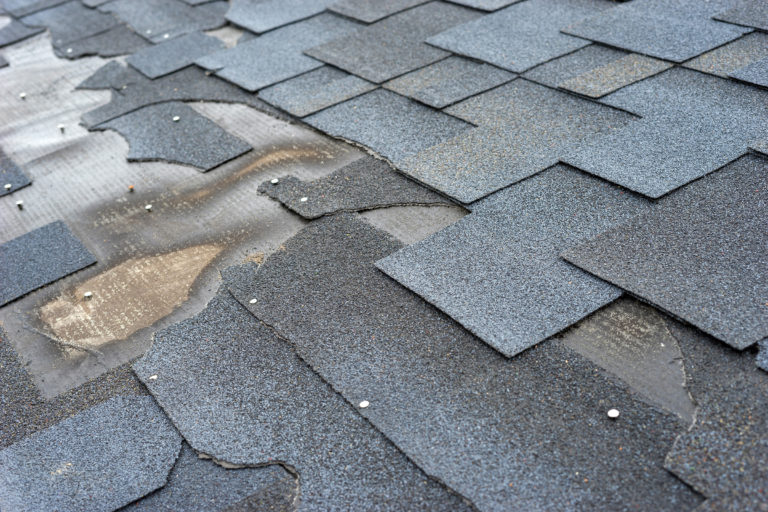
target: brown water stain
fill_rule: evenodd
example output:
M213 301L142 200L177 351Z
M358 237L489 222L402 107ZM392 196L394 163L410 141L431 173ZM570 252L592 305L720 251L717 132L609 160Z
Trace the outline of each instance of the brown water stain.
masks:
M66 291L39 309L39 317L53 338L64 344L90 349L97 348L111 341L124 339L139 330L149 326L169 314L189 298L190 291L196 279L224 248L210 243L152 256L131 258L105 271ZM83 298L86 291L93 294L90 300Z

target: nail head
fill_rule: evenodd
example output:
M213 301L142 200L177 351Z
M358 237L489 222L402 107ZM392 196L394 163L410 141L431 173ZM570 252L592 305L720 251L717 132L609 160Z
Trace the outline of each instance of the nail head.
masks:
M279 179L275 178L274 178L269 182L274 185L275 185L279 183Z
M611 409L607 411L607 416L612 419L614 419L618 418L620 414L619 410L615 409Z
M366 400L364 400L360 402L359 405L360 408L366 408L370 405L368 401Z

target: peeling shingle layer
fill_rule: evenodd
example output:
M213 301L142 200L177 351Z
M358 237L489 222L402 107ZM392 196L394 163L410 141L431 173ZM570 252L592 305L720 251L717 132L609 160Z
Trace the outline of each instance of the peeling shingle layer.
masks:
M127 58L126 62L150 78L156 78L178 70L193 64L196 59L224 48L224 43L214 37L198 32L194 32L158 45L146 48L133 54Z

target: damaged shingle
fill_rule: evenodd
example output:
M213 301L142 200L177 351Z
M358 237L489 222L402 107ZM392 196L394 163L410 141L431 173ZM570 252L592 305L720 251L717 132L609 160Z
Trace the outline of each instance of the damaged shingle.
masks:
M258 190L279 201L291 210L308 219L313 219L332 213L343 211L359 211L398 205L450 205L454 203L421 186L396 172L385 162L366 156L345 166L328 176L308 183L291 176L281 177L278 183L264 182Z
M198 32L194 32L157 45L149 47L135 53L126 59L127 63L138 70L146 76L153 79L179 70L193 64L196 59L224 48L224 43L217 38Z
M448 56L447 52L425 44L427 38L449 28L477 18L477 13L459 6L437 2L431 2L394 15L349 35L338 38L306 50L306 54L347 71L375 83L379 83L432 63Z
M303 117L375 89L375 85L360 78L329 66L323 66L315 70L276 84L260 91L259 96L262 100L286 111L298 117Z
M372 23L391 15L427 2L431 0L387 0L385 3L380 0L336 0L327 8L330 10L339 14L353 18L366 23Z
M69 43L62 47L54 47L54 53L61 58L76 59L84 56L95 55L103 57L111 57L129 54L146 47L151 44L145 39L139 36L124 24L120 24L104 32Z
M425 106L392 92L379 89L329 108L304 119L305 122L331 135L354 141L366 146L392 161L397 162L412 154L447 140L472 127L470 124Z
M301 54L305 49L356 30L361 26L357 23L332 14L323 14L313 18L281 28L257 38L242 42L233 48L227 49L196 60L196 64L207 69L215 71L217 75L249 91L254 91L320 67L322 62Z
M38 512L43 510L92 511L112 511L137 499L163 486L180 450L181 438L151 397L116 397L28 437L0 452L0 505L5 510Z
M0 307L37 289L97 262L88 250L71 232L63 222L56 221L0 245Z
M262 464L279 460L295 469L301 480L300 510L466 510L460 499L422 473L301 360L289 344L245 310L226 290L222 289L199 315L157 333L151 350L134 365L134 369L193 448L230 464Z
M713 174L695 182L667 197L646 214L600 235L580 246L571 248L563 253L566 259L593 274L614 284L671 313L736 348L743 349L768 336L768 310L765 293L768 285L765 263L768 259L768 233L763 229L768 211L768 160L755 156L747 156Z
M753 32L738 39L701 55L683 64L686 67L726 78L729 74L758 60L768 57L768 34Z
M324 11L334 0L234 0L226 15L226 19L235 24L258 34L311 17Z
M258 267L252 263L225 271L225 283L248 309L295 344L301 357L353 405L368 401L368 407L357 409L424 470L471 500L480 510L677 510L690 508L699 501L696 495L661 468L661 461L679 427L674 416L644 404L597 370L594 365L553 340L511 359L505 358L373 267L373 262L401 248L401 244L352 215L341 214L313 222ZM604 412L611 407L621 408L621 420L611 422ZM299 382L291 391L307 389ZM239 386L253 381L239 380Z
M31 184L31 180L24 173L15 162L0 149L0 184L3 188L0 191L0 197L14 192L22 188ZM0 55L0 62L4 59ZM10 188L6 188L6 185L10 185Z
M481 60L518 73L524 72L534 66L588 45L589 41L561 33L560 29L611 6L611 2L603 0L528 0L447 30L428 39L428 43L452 52Z
M191 165L205 172L218 166L252 149L246 142L226 132L215 123L184 104L177 102L168 102L145 107L98 125L95 129L113 129L126 138L130 147L127 157L129 161L150 161L159 160Z
M118 21L112 16L84 6L79 0L73 0L61 5L32 14L21 19L24 24L31 26L44 26L50 30L51 37L54 48L61 49L68 44L106 31L118 25Z

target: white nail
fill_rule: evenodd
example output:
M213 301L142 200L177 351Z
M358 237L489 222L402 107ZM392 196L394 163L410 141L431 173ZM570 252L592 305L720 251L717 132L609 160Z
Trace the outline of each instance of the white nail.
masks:
M360 402L359 405L360 408L366 408L370 405L368 401L366 400L364 400Z
M303 202L307 202L308 200L308 198L307 197L304 197L300 198L300 201Z
M612 419L614 419L618 418L620 414L619 410L615 409L611 409L607 411L607 416Z
M148 204L145 206L145 210L149 212L152 211L152 206L151 204Z
M275 178L270 181L271 184L275 185L279 183L279 179Z

